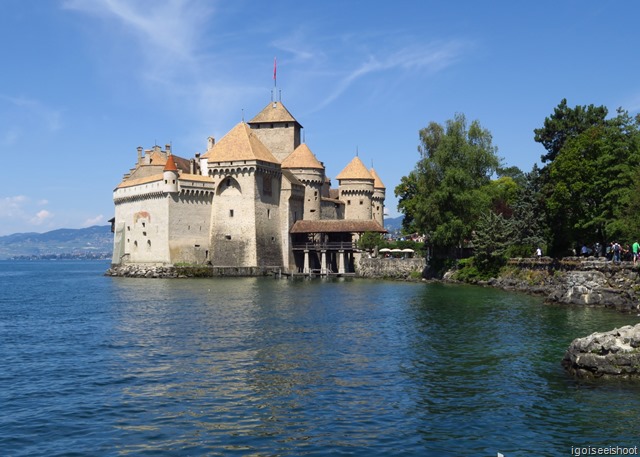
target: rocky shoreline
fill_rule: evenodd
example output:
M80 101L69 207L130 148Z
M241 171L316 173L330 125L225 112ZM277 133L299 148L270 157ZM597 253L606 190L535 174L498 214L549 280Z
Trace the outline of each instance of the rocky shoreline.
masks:
M595 333L583 338L577 338L570 345L562 361L562 366L572 375L578 378L588 379L597 378L640 378L640 323L633 326L627 326L607 332Z
M630 262L613 263L601 258L586 258L570 257L559 260L550 258L532 259L510 259L501 276L487 281L479 281L475 284L500 288L505 290L522 292L544 296L547 302L585 306L600 306L615 309L622 312L632 313L640 311L640 270ZM446 273L444 281L452 281L456 271Z

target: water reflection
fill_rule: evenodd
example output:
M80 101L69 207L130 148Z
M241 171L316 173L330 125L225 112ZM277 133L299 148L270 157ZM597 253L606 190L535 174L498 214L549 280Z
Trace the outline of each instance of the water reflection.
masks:
M497 455L569 455L571 445L606 444L635 445L640 417L640 389L635 384L580 384L567 377L558 363L572 338L621 325L638 318L605 311L544 305L540 299L482 288L366 281L278 281L270 279L179 280L129 280L83 275L82 287L60 271L54 271L39 287L37 272L32 275L32 288L23 288L2 303L0 345L6 364L2 380L13 389L0 393L4 416L0 446L23 455L52 455L70 452L87 455L306 455Z

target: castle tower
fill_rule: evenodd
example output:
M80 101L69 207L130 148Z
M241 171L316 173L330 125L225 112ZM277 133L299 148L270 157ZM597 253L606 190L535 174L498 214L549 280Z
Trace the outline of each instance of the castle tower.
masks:
M279 212L282 181L282 173L280 163L246 123L241 122L210 148L201 158L206 159L209 176L213 178L216 189L211 212L211 263L215 266L234 266L241 267L282 266L283 260Z
M385 199L386 189L380 178L373 168L370 168L370 173L374 179L374 190L372 200L372 216L373 220L377 221L384 228L384 203Z
M178 180L179 174L178 169L174 160L173 155L169 154L165 165L163 171L163 184L162 188L164 193L177 193L179 189L178 188Z
M304 184L305 193L304 198L304 213L302 218L306 220L317 220L321 218L321 207L322 189L325 179L325 169L305 143L301 143L282 163L282 170L287 169L300 181Z
M284 106L281 102L271 102L256 116L252 120L247 123L253 132L259 139L271 152L280 163L300 145L300 134L302 127Z
M374 192L374 178L367 169L357 155L336 177L339 183L339 199L345 203L345 219L358 220L372 220L372 200Z

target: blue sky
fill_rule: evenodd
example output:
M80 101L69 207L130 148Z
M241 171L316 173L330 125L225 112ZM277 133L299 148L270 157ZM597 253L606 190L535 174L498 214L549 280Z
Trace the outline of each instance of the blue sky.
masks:
M278 57L277 80L283 103L304 127L306 143L326 167L328 176L335 177L357 152L365 164L374 166L387 188L387 205L390 216L398 216L393 189L417 162L418 130L432 121L443 123L459 112L490 130L503 162L528 172L544 151L533 139L533 129L541 126L563 97L571 106L587 104L606 105L612 113L620 106L634 114L640 110L639 48L640 44L640 3L629 1L406 1L384 2L326 0L321 2L280 1L146 0L3 0L0 4L0 148L4 170L0 192L0 235L104 224L113 216L112 190L136 161L136 148L171 143L175 154L188 158L205 151L207 136L221 137L243 118L252 119L270 100L273 83L273 60Z

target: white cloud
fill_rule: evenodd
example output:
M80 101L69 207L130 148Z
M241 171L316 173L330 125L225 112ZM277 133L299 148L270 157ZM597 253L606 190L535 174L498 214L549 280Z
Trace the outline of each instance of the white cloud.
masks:
M171 58L191 61L195 59L197 53L198 37L212 12L211 3L204 1L174 0L161 1L129 0L94 0L90 2L82 0L69 0L64 3L64 7L71 10L93 15L106 20L115 20L137 38L138 44L148 59L147 63L160 61L165 62Z
M30 219L30 222L34 225L38 226L43 224L47 221L53 218L53 213L50 212L46 210L42 210L35 214L36 215Z
M83 226L88 227L104 223L104 216L101 214L92 218L86 219L83 225Z

